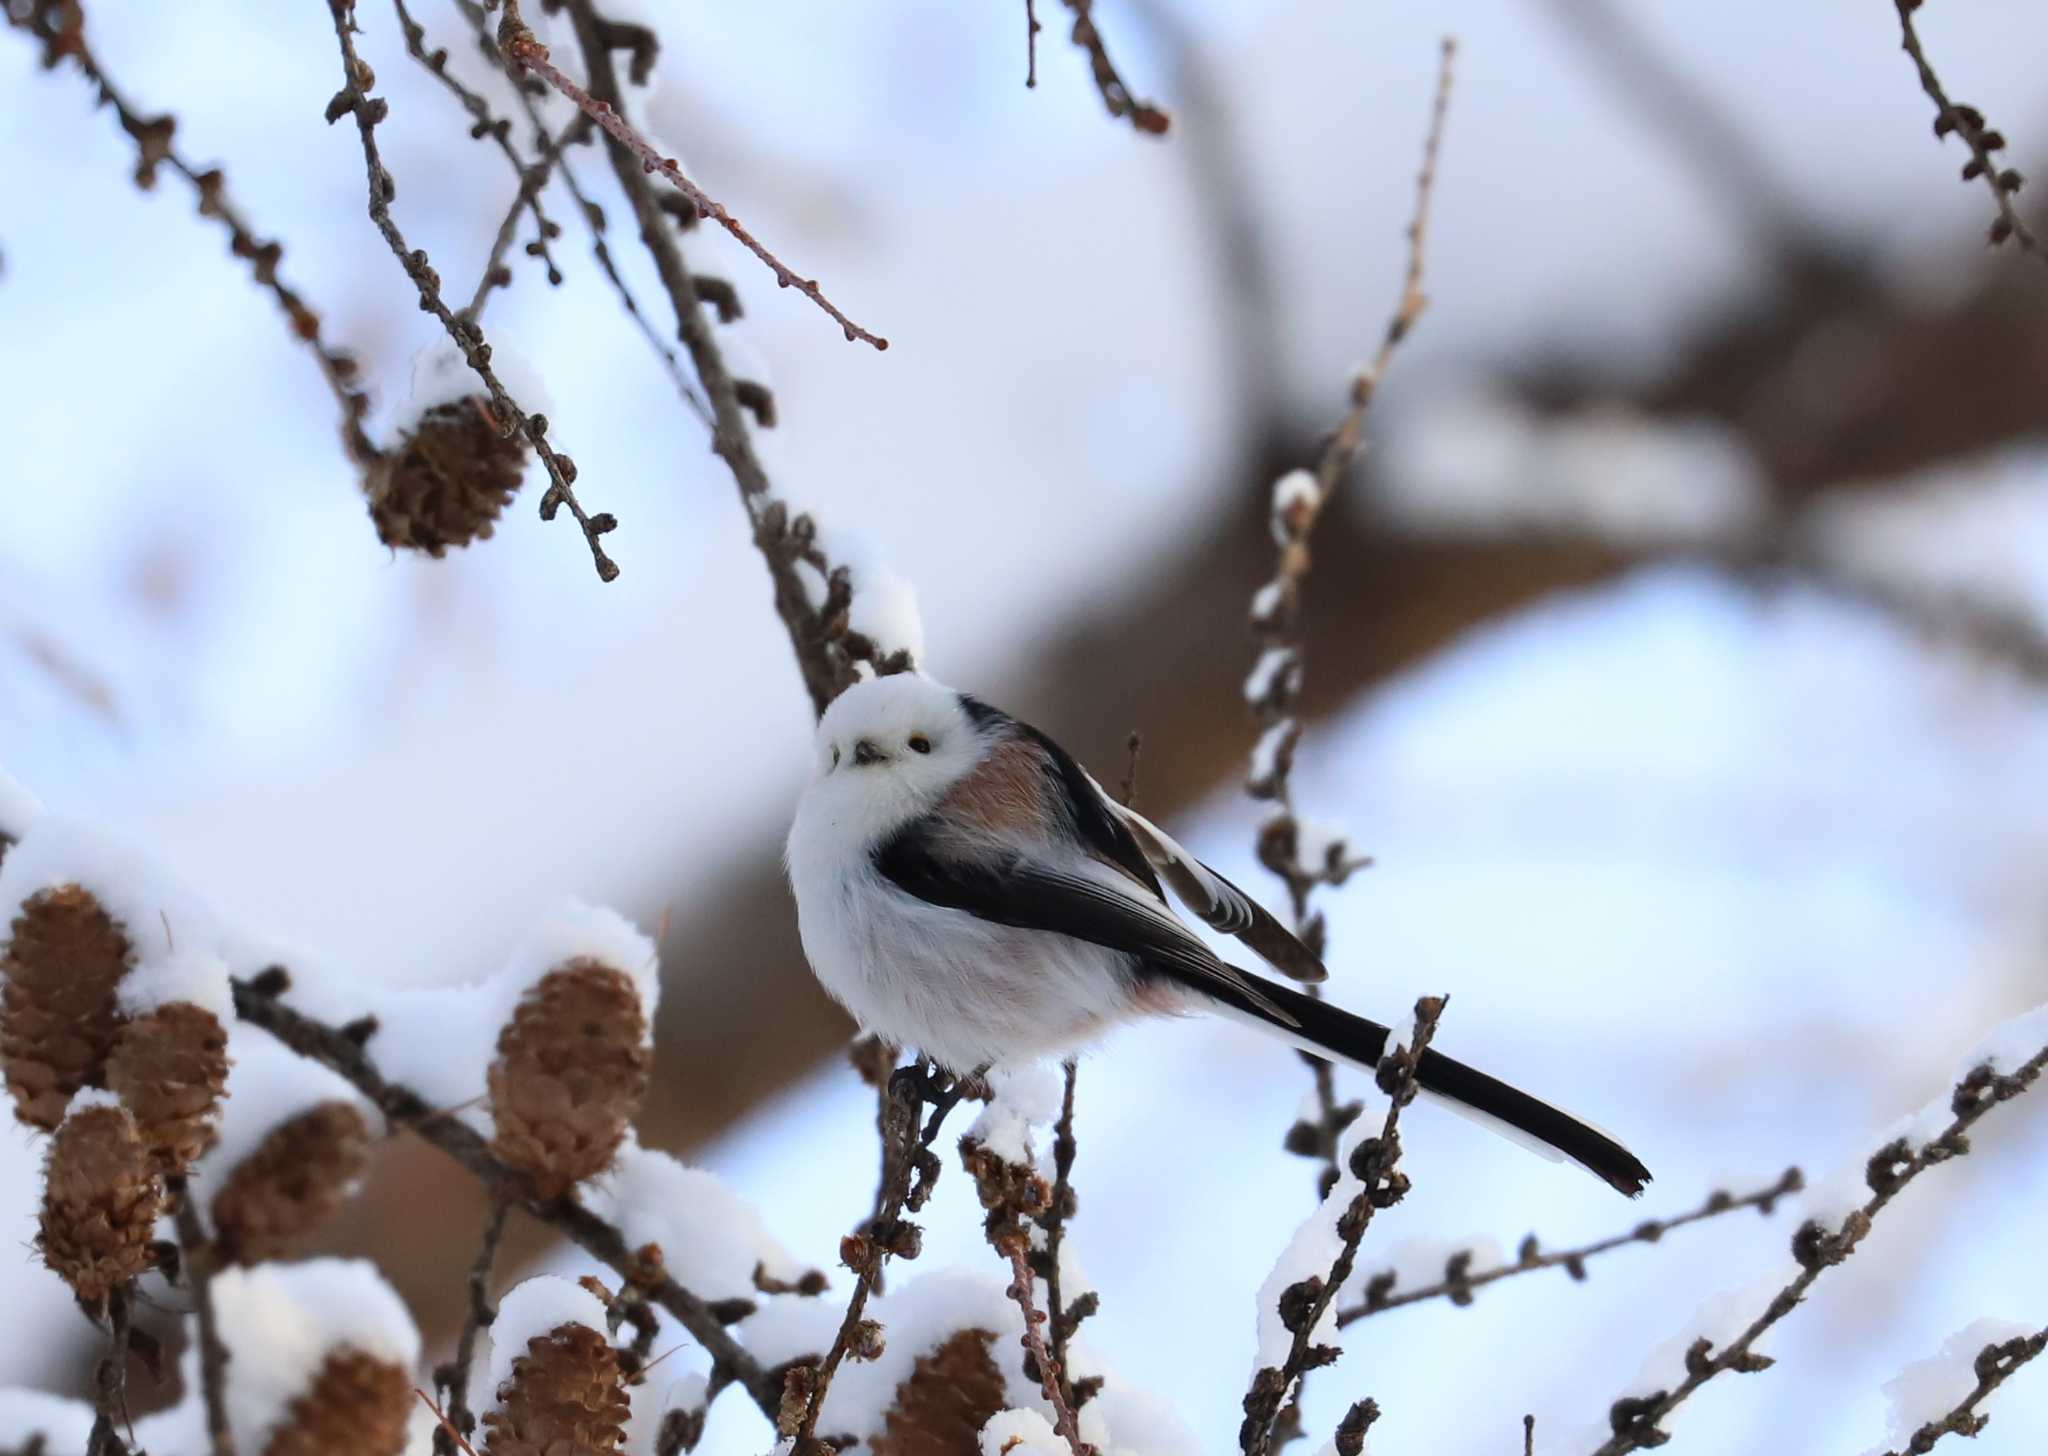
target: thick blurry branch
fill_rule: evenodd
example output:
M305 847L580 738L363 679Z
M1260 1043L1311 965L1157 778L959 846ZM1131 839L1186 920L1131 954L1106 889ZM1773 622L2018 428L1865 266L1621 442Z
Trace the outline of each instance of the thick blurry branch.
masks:
M1782 183L1770 154L1753 142L1749 131L1692 72L1668 59L1614 0L1544 0L1547 7L1569 33L1588 50L1646 130L1661 136L1718 199L1725 213L1736 218L1781 276L1802 276L1827 263L1827 248L1793 191Z
M1923 48L1913 19L1923 0L1894 0L1901 28L1901 46L1915 66L1922 89L1937 109L1933 132L1938 140L1954 132L1971 152L1960 174L1965 182L1981 177L1992 196L1996 213L1986 235L1993 246L2012 240L2024 251L2048 262L2048 251L2017 210L2013 201L2026 180L2018 170L2001 166L1994 154L2007 146L2003 134L1989 126L1977 108L1952 102Z
M1739 1335L1718 1349L1701 1337L1685 1353L1686 1379L1666 1391L1616 1401L1610 1411L1611 1438L1597 1449L1594 1456L1613 1456L1661 1445L1670 1438L1660 1424L1705 1383L1729 1371L1754 1374L1770 1367L1772 1360L1754 1352L1759 1339L1795 1309L1826 1270L1847 1260L1870 1233L1874 1221L1897 1195L1929 1169L1970 1152L1969 1132L1992 1108L2029 1090L2048 1066L2048 1047L2004 1075L1988 1064L1977 1067L1956 1084L1950 1102L1954 1120L1919 1149L1903 1137L1886 1144L1868 1159L1864 1179L1872 1195L1835 1229L1810 1219L1793 1235L1792 1252L1802 1271L1771 1297L1767 1305Z
M267 1032L293 1052L335 1072L370 1100L392 1124L412 1131L462 1166L493 1199L518 1208L558 1231L669 1312L704 1349L713 1362L712 1386L737 1382L772 1420L780 1403L780 1386L727 1331L712 1308L629 1246L618 1230L582 1205L572 1194L546 1200L535 1195L528 1179L499 1160L481 1136L456 1118L433 1107L409 1088L387 1081L352 1030L331 1026L296 1011L279 998L289 987L289 975L277 967L255 978L233 982L236 1017Z
M1363 1303L1338 1312L1339 1327L1385 1311L1438 1298L1448 1298L1456 1306L1470 1305L1476 1289L1502 1280L1548 1268L1563 1267L1575 1282L1586 1279L1585 1263L1599 1255L1636 1243L1655 1243L1674 1230L1750 1206L1768 1217L1778 1200L1805 1187L1800 1170L1794 1166L1769 1187L1739 1196L1716 1190L1699 1208L1664 1220L1647 1220L1628 1232L1569 1249L1542 1252L1534 1233L1523 1238L1515 1264L1470 1273L1472 1250L1462 1250L1449 1256L1442 1281L1410 1289L1397 1289L1398 1273L1390 1268L1367 1278Z
M342 441L352 461L364 465L378 453L361 426L370 402L357 383L357 365L350 356L325 345L321 317L277 273L284 249L279 241L261 239L229 195L221 168L197 168L173 145L177 119L171 115L146 116L137 111L106 73L85 38L83 11L74 0L36 0L25 9L0 4L0 16L43 42L43 66L52 70L68 58L94 86L100 104L112 107L124 132L134 141L137 151L136 184L145 191L153 188L159 168L167 166L193 187L199 215L216 221L228 232L231 252L248 263L257 285L272 295L288 320L293 336L308 346L340 408Z

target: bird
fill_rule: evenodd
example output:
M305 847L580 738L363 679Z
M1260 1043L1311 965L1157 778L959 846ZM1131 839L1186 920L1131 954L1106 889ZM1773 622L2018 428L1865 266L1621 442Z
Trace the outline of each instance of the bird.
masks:
M784 851L804 951L821 985L866 1031L920 1051L953 1074L1078 1050L1134 1018L1204 1011L1221 1013L1324 1059L1371 1071L1389 1051L1390 1029L1286 983L1224 961L1173 909L1168 890L1200 921L1240 943L1288 982L1318 983L1328 976L1321 959L1259 903L1140 814L1118 802L1051 737L975 697L914 671L864 678L834 698L817 725L812 775L799 800ZM1570 1160L1632 1198L1651 1178L1642 1161L1600 1128L1431 1048L1416 1063L1422 1091L1555 1161Z

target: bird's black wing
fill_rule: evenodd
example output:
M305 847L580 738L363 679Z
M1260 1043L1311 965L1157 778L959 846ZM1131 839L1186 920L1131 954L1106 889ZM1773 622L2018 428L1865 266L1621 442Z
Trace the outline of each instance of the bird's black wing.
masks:
M962 708L982 727L998 726L1031 742L1042 753L1057 800L1065 805L1077 835L1090 852L1126 871L1164 902L1161 878L1198 917L1217 931L1236 937L1284 975L1307 984L1325 981L1328 972L1317 956L1251 896L1191 854L1169 835L1141 815L1113 800L1087 771L1049 736L971 697L962 696Z
M1225 988L1235 999L1249 997L1286 1024L1294 1018L1266 999L1243 973L1225 963L1175 918L1163 900L1105 867L1091 875L1085 862L1067 867L1047 857L1008 848L983 857L957 848L957 830L928 814L911 821L877 846L872 857L878 872L899 889L930 904L964 912L996 924L1067 936L1133 956L1141 972L1164 976L1207 992Z

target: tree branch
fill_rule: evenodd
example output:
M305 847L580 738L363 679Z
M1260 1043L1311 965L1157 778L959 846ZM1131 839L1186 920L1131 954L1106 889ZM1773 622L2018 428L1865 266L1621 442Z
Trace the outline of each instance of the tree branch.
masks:
M281 242L261 239L229 195L221 168L198 169L172 144L177 120L168 114L148 118L138 113L108 76L85 40L83 13L72 0L35 0L24 16L9 6L0 6L0 15L44 42L44 67L48 69L69 58L95 87L100 105L112 106L121 127L136 144L138 161L134 176L139 188L152 189L159 167L167 166L193 187L199 216L216 220L228 233L231 253L247 262L258 286L271 294L286 317L294 337L308 346L341 411L340 431L345 451L355 464L367 464L378 453L361 426L371 402L357 384L358 366L350 355L328 348L322 337L322 320L297 291L282 281L277 270L284 252Z
M442 298L439 277L424 251L410 248L391 216L390 205L397 192L394 179L381 160L374 129L388 115L388 104L368 94L375 75L357 54L353 39L355 0L328 0L343 64L344 83L325 109L330 124L349 114L355 118L368 176L368 216L419 291L421 307L436 317L487 389L506 434L520 432L542 461L552 482L539 507L542 520L553 520L561 504L567 504L584 535L600 578L609 583L620 571L604 550L599 537L617 527L610 513L587 514L572 489L577 474L572 459L555 451L546 438L546 418L525 412L506 390L490 366L491 350L476 322L456 317Z
M1754 1353L1754 1346L1765 1333L1794 1310L1825 1270L1845 1261L1858 1248L1885 1207L1927 1169L1969 1152L1968 1131L1995 1106L2020 1095L2036 1083L2048 1061L2048 1048L2044 1048L2009 1075L1998 1075L1989 1064L1979 1066L1957 1083L1951 1099L1954 1121L1925 1145L1915 1150L1902 1137L1878 1150L1869 1160L1865 1177L1873 1196L1846 1217L1841 1229L1827 1229L1810 1219L1793 1235L1792 1251L1802 1271L1784 1286L1739 1336L1716 1352L1705 1339L1697 1340L1686 1353L1687 1377L1673 1389L1616 1401L1608 1414L1613 1435L1593 1455L1614 1456L1663 1444L1669 1437L1660 1424L1701 1386L1728 1370L1752 1374L1770 1366L1769 1358Z
M387 1081L364 1048L341 1029L304 1015L278 998L289 988L289 973L275 966L255 977L232 982L237 1018L271 1034L288 1049L337 1073L371 1101L394 1126L410 1130L467 1169L494 1201L516 1206L561 1233L627 1281L642 1286L648 1298L674 1316L712 1359L711 1387L730 1382L740 1384L773 1421L780 1401L780 1388L747 1350L736 1342L706 1303L663 1271L652 1271L615 1227L586 1208L572 1195L543 1200L535 1196L528 1181L497 1159L484 1139L469 1126L433 1107L410 1088Z
M1915 66L1922 90L1936 107L1934 131L1937 140L1954 131L1971 153L1960 174L1965 182L1982 177L1993 198L1996 214L1988 230L1988 241L1995 246L2011 239L2024 251L2048 262L2048 253L2012 202L2026 179L2015 169L2000 167L1993 154L2006 148L2003 134L1988 127L1980 111L1951 101L1924 51L1913 18L1922 0L1893 0L1901 28L1901 46Z
M1585 1279L1584 1263L1597 1256L1635 1243L1655 1243L1671 1231L1749 1206L1768 1217L1778 1200L1805 1187L1801 1171L1793 1166L1768 1188L1737 1197L1717 1190L1698 1208L1668 1219L1647 1221L1624 1233L1565 1250L1541 1253L1534 1233L1525 1237L1515 1264L1468 1274L1470 1250L1451 1255L1443 1281L1409 1290L1396 1289L1397 1272L1389 1268L1368 1278L1364 1303L1338 1313L1340 1327L1388 1310L1446 1296L1460 1307L1471 1303L1474 1289L1541 1269L1564 1267L1575 1282Z
M857 325L823 294L815 279L803 279L766 248L723 205L708 195L684 174L674 158L665 157L625 119L616 103L592 95L553 65L546 47L509 11L499 30L499 47L519 65L541 77L597 123L613 139L633 152L645 172L661 174L691 203L700 217L709 217L720 223L731 235L772 270L780 287L795 287L840 325L847 342L862 341L880 351L888 349L888 340Z

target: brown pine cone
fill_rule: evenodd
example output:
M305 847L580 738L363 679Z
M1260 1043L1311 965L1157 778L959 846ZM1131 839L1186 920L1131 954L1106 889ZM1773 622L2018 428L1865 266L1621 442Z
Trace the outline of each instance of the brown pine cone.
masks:
M64 885L29 896L14 920L0 965L5 982L0 1021L0 1058L20 1121L47 1131L55 1131L73 1094L85 1087L102 1085L104 1066L118 1033L117 984L134 961L134 950L123 927L106 913L91 893L76 885Z
M81 1303L96 1309L110 1292L153 1267L154 1226L163 1205L164 1192L130 1112L116 1102L106 1101L79 1107L63 1119L51 1141L47 1158L37 1246L45 1264L69 1283Z
M339 1100L320 1103L274 1127L250 1155L234 1166L212 1198L211 1209L220 1256L229 1263L249 1264L290 1255L338 1210L366 1169L370 1131L361 1112L353 1104Z
M353 1349L343 1348L330 1353L304 1392L294 1399L288 1413L275 1425L262 1456L398 1456L406 1449L409 1420L415 1399L410 1374L406 1370Z
M495 1132L492 1150L509 1165L528 1174L541 1198L553 1198L610 1165L646 1089L652 1064L644 1012L632 980L622 972L581 957L549 972L526 994L501 1033L488 1081Z
M567 1323L529 1341L526 1352L514 1360L510 1375L497 1391L498 1405L484 1416L483 1456L600 1456L621 1450L630 1406L622 1388L617 1352L598 1331L578 1323Z
M890 1409L884 1415L884 1429L870 1440L872 1456L957 1456L978 1451L978 1432L994 1415L1006 1408L1004 1380L991 1352L996 1336L986 1330L962 1329L916 1360L911 1375L899 1385Z
M501 436L483 397L469 397L431 407L411 430L402 433L398 445L372 462L365 483L370 512L380 540L389 547L421 550L438 559L449 549L491 536L494 523L522 483L526 447L519 435Z
M156 1171L167 1177L185 1172L217 1139L215 1123L228 1072L227 1033L212 1012L188 1002L170 1002L123 1025L106 1067L106 1082L133 1114Z

